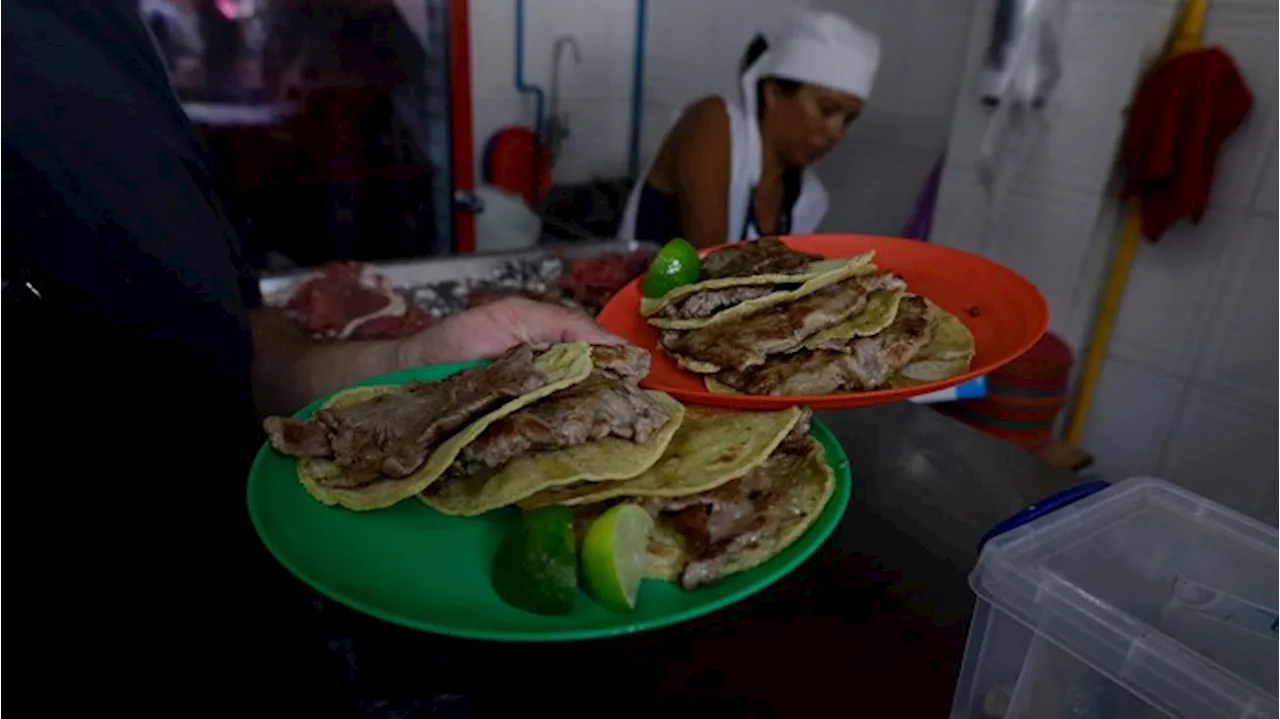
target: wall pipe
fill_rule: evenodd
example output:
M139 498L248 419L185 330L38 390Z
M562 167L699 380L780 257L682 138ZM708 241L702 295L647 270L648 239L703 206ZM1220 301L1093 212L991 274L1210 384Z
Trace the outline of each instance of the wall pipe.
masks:
M514 40L515 78L515 86L520 93L533 95L535 102L535 116L534 131L537 138L542 138L544 129L545 115L545 91L541 86L526 82L524 75L524 15L525 5L524 0L515 0L515 36Z
M631 123L629 143L628 170L629 177L639 182L640 164L640 136L643 112L644 82L645 74L644 67L647 15L647 0L636 0L636 23L633 66L633 79L631 103Z

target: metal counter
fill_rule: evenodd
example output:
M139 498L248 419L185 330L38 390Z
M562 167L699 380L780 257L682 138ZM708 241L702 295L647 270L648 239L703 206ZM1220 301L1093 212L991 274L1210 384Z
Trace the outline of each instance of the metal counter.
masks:
M457 255L368 263L369 267L385 277L394 287L407 288L459 280L489 277L510 263L532 261L552 257L571 259L599 256L610 253L625 253L648 247L656 250L656 244L621 239L547 244L521 251L484 254ZM263 297L291 290L315 270L305 269L289 273L265 276L258 281Z

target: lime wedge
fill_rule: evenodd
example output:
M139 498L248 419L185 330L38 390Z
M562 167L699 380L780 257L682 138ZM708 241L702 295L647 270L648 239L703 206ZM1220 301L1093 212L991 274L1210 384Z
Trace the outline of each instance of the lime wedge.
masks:
M589 526L583 544L583 574L588 590L601 605L615 611L631 611L635 608L638 589L646 570L648 538L654 527L653 519L644 509L632 504L621 504L608 510Z
M494 562L494 586L498 595L511 605L539 614L566 614L572 610L577 584L577 561L571 511L565 506L551 506L525 513L518 525L509 531L500 544Z
M700 275L700 260L696 248L685 240L678 238L672 240L662 247L655 257L647 272L642 285L643 296L651 298L660 298L675 288L696 282Z

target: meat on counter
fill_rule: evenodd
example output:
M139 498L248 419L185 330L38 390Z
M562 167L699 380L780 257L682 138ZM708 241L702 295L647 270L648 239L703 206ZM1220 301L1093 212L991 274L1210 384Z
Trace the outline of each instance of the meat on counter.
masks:
M409 302L382 277L362 264L353 262L334 262L321 267L315 275L304 282L284 302L283 311L317 339L334 340L394 338L411 335L430 325L432 317L421 308Z

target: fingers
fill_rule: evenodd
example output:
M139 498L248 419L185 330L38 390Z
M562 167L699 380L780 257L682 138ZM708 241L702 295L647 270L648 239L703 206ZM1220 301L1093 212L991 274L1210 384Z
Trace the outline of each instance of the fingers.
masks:
M496 318L523 342L553 342L584 341L596 344L623 344L626 340L605 331L583 312L565 307L523 298L509 298L488 305Z

